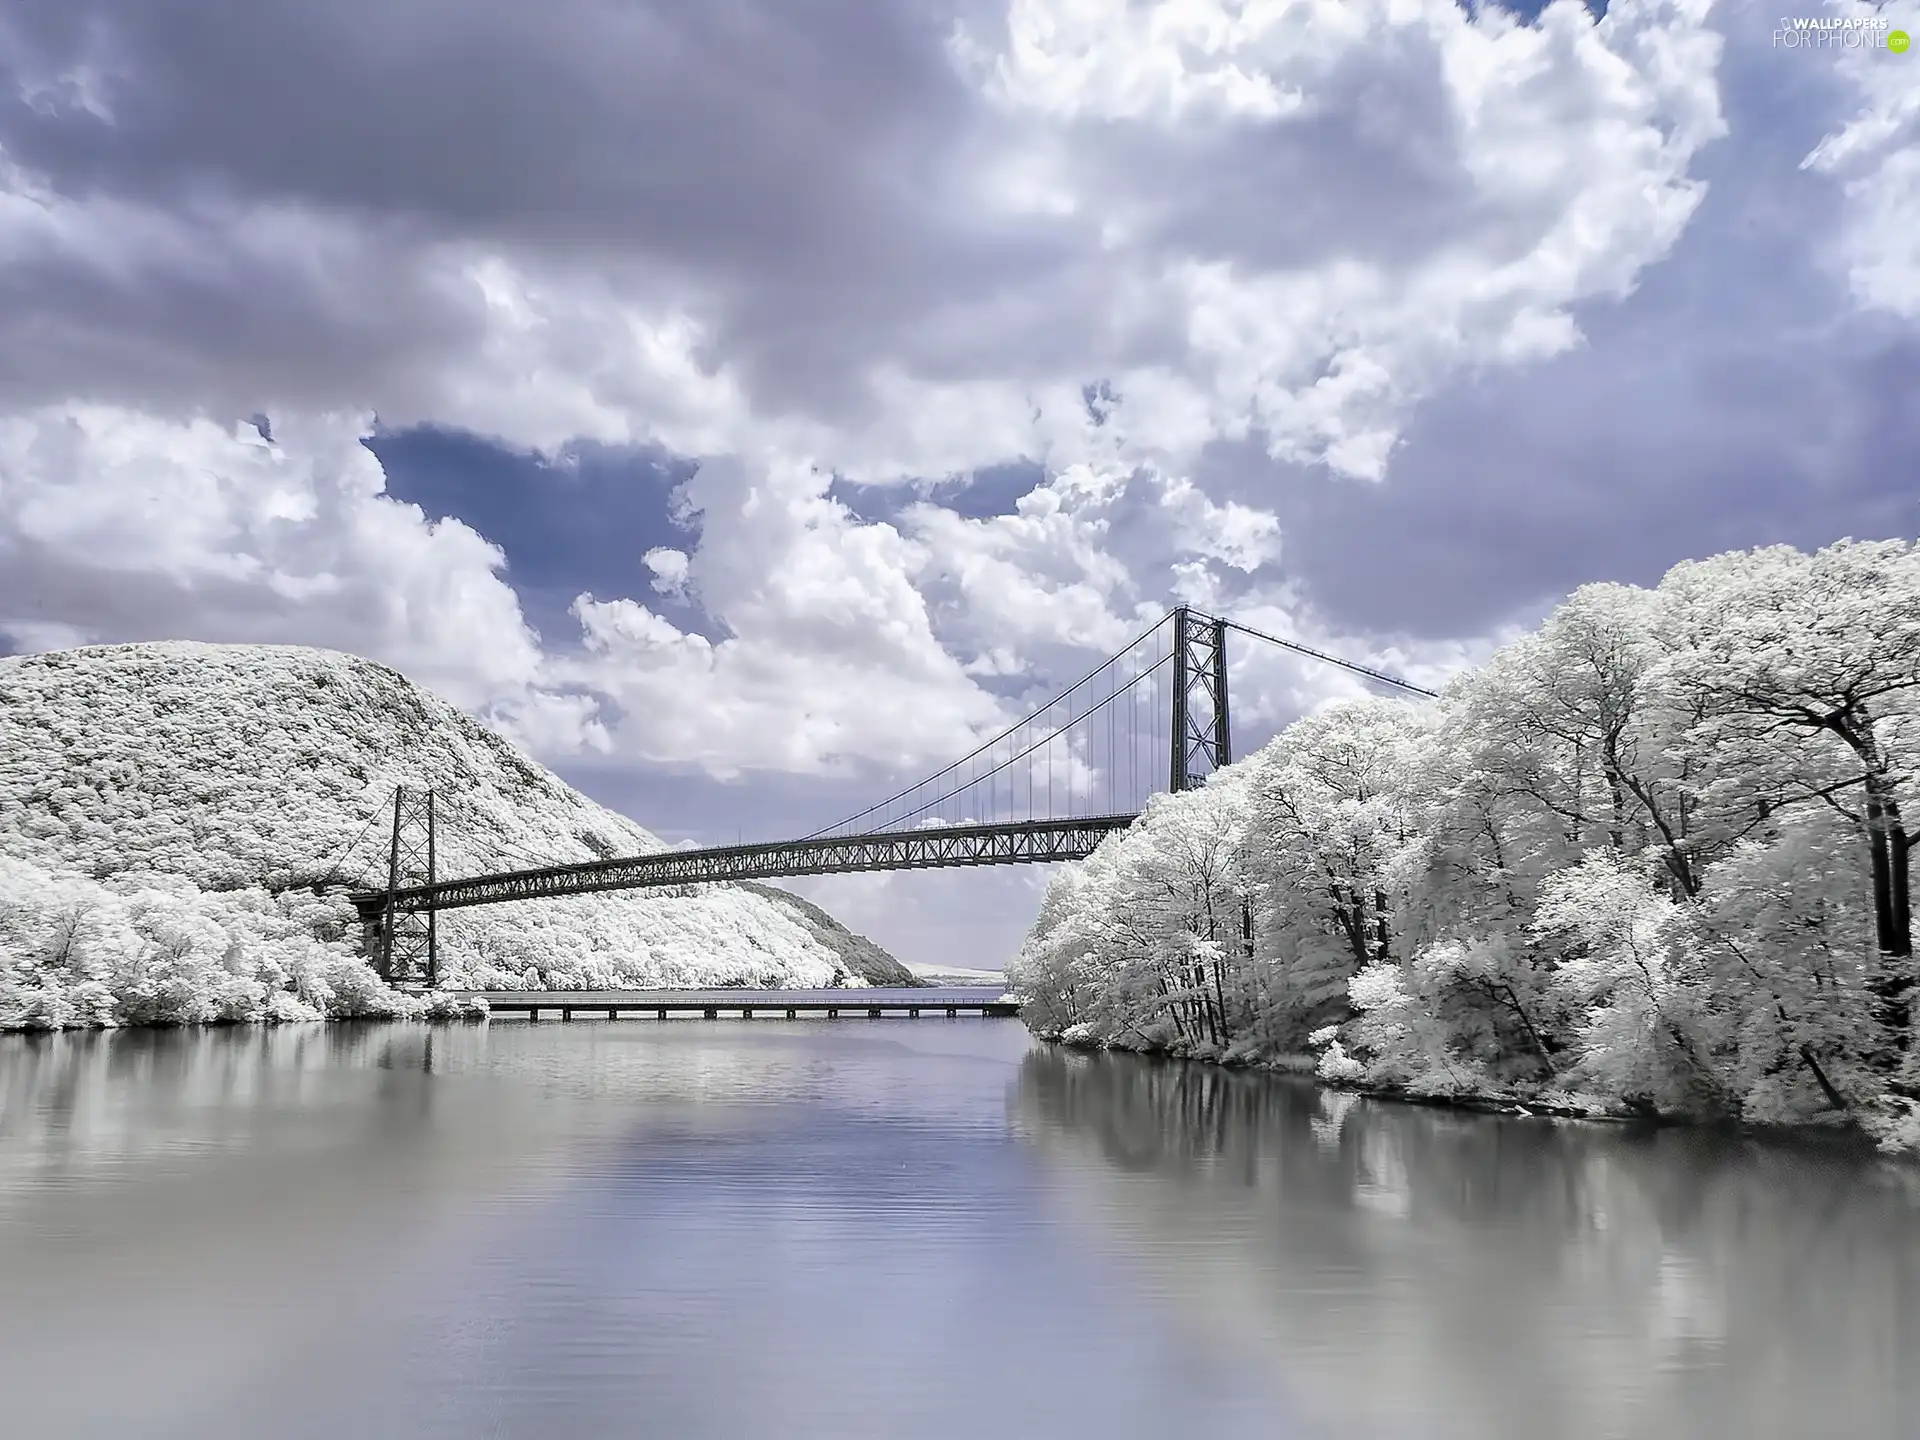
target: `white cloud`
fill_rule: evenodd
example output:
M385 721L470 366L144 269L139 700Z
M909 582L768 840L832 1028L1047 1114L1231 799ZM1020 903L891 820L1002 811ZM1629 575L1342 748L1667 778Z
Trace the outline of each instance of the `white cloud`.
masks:
M1858 302L1908 318L1920 318L1920 82L1920 55L1894 55L1882 47L1813 51L1793 58L1805 63L1829 63L1858 106L1844 125L1828 134L1806 158L1803 166L1839 178L1847 196L1846 224L1834 243L1835 254L1847 272ZM1913 0L1876 4L1850 0L1838 7L1838 17L1875 18L1920 36L1920 4Z
M1491 8L1473 22L1451 0L1279 7L1018 0L998 42L966 32L956 48L997 110L977 116L968 162L979 176L1024 176L1020 185L969 189L976 202L1000 194L1008 225L1040 208L1076 246L1067 283L949 296L872 328L844 378L865 397L855 414L808 410L767 394L723 347L722 292L663 303L645 266L591 275L535 257L485 256L460 271L486 297L487 343L455 361L419 413L549 448L576 434L612 441L650 439L696 455L783 449L864 478L950 473L1029 454L1057 463L1155 461L1181 471L1208 441L1264 433L1274 455L1378 480L1410 408L1465 367L1532 362L1578 342L1570 304L1623 296L1679 236L1703 193L1688 168L1699 148L1722 134L1705 0L1627 0L1596 25L1575 0L1559 0L1530 28ZM1341 165L1380 174L1304 230L1291 192ZM1429 236L1405 235L1384 250L1368 229L1395 202L1445 219ZM1121 397L1106 426L1089 424L1080 389L1105 377Z
M934 603L934 623L944 645L962 655L975 673L1005 675L1026 667L1050 675L1088 653L1113 652L1179 597L1201 604L1203 595L1174 578L1181 563L1245 573L1275 560L1280 547L1279 526L1270 513L1232 500L1218 504L1194 483L1147 466L1127 470L1108 465L1075 465L1055 473L1018 502L1012 514L970 520L938 505L920 504L904 512L899 524L919 545L913 584Z
M936 640L911 574L925 561L923 549L888 525L861 524L826 494L829 478L803 461L768 456L758 460L710 459L686 486L686 501L704 515L702 546L683 566L664 561L665 570L696 589L708 611L722 618L733 635L717 642L681 630L634 600L582 597L574 607L587 641L584 655L554 661L552 674L610 697L624 713L613 742L632 757L705 766L721 776L756 767L809 772L844 768L856 759L879 765L904 765L965 752L975 729L996 719L998 708Z
M973 676L1050 675L1086 650L1111 648L1176 597L1220 604L1282 556L1284 537L1264 496L1209 493L1195 462L1215 442L1249 437L1283 460L1378 480L1414 407L1464 372L1534 362L1579 343L1571 306L1624 295L1676 240L1701 196L1690 164L1722 130L1705 0L1622 0L1601 23L1561 0L1533 26L1437 0L1238 4L1222 0L1012 0L998 24L947 27L924 53L900 30L902 81L821 48L818 96L874 104L804 155L814 189L745 188L804 122L769 94L729 97L721 153L644 165L631 154L632 106L649 102L621 65L658 66L651 38L578 4L541 29L506 7L476 7L471 34L554 75L555 148L529 170L506 145L475 157L395 134L374 176L341 116L265 171L254 139L290 122L270 90L240 92L202 133L85 132L140 165L84 187L61 173L61 151L20 144L0 207L0 257L41 343L36 365L1 375L21 458L55 446L65 414L94 416L83 450L38 459L7 486L11 541L68 577L104 573L103 591L146 596L130 614L72 599L43 614L13 600L12 634L179 632L338 644L394 660L549 751L578 743L713 769L834 770L854 755L903 766L952 755L1004 712ZM699 598L725 639L683 632L630 595L580 597L581 653L540 652L485 539L391 503L351 421L302 421L334 410L464 427L552 453L573 439L654 443L703 461L686 494L703 519L698 548L644 553L653 591ZM1026 455L1052 474L1013 514L971 519L923 505L888 523L861 523L827 497L828 477L942 476ZM211 103L167 37L130 12L100 104L126 116L148 72L179 105ZM160 417L196 408L273 414L279 444ZM709 61L743 40L670 8L656 21ZM474 84L423 50L417 103L457 105ZM328 25L393 27L393 10L346 5ZM654 76L699 107L693 70ZM1105 381L1112 400L1091 414L1084 387ZM532 203L560 175L569 205Z
M742 270L681 252L673 201L605 221L589 248L472 232L244 187L216 203L67 189L16 161L0 219L0 255L97 306L116 284L179 298L240 283L315 345L274 347L225 302L164 338L193 352L184 365L131 342L147 316L106 337L64 315L39 378L84 376L121 394L189 385L202 402L280 411L374 405L385 421L457 424L551 451L573 438L657 442L682 454L806 453L850 475L943 474L1026 454L1066 463L1155 459L1182 471L1207 440L1263 432L1276 454L1378 479L1409 409L1463 367L1531 360L1575 342L1568 305L1623 294L1671 245L1700 197L1688 164L1721 130L1705 0L1623 0L1597 25L1575 0L1558 0L1530 27L1490 6L1475 20L1450 0L1324 0L1281 7L1206 0L1013 0L1002 27L964 29L952 48L974 89L910 142L926 183L878 221L909 254L964 234L1007 256L975 272L957 255L949 277L851 276L840 314L792 315L814 286L769 264ZM1087 424L1080 387L1110 379L1123 398L1105 428ZM611 55L638 38L618 28L598 39ZM684 176L694 202L713 176ZM868 244L848 215L845 244Z
M500 576L500 550L457 520L429 522L419 510L386 497L380 462L359 442L369 423L361 416L280 417L270 444L249 424L221 426L203 418L177 421L111 407L74 405L0 418L0 627L19 644L170 638L321 645L379 658L476 712L505 704L546 742L590 740L590 714L577 703L538 696L542 659L512 590Z
M684 551L668 547L656 547L645 552L642 559L653 575L653 587L661 593L670 596L680 596L684 590L690 573L690 560Z
M1707 0L1616 4L1601 24L1565 0L1525 27L1494 6L1472 21L1450 0L1242 6L1203 0L1017 0L998 40L963 31L955 46L992 98L1023 120L1023 144L1052 162L1045 184L1028 161L1027 186L1107 240L1102 262L1136 327L1181 336L1141 362L1086 353L1082 373L1110 378L1123 397L1111 426L1123 457L1159 457L1180 470L1206 441L1263 432L1274 455L1378 480L1409 409L1463 367L1535 360L1577 342L1569 304L1623 294L1678 238L1703 193L1688 167L1700 147L1724 133L1714 76L1720 42L1705 26ZM1315 172L1322 150L1349 167L1354 204L1332 207L1310 234L1294 218L1299 187L1333 179ZM1367 226L1393 233L1430 211L1441 224L1384 248ZM1203 230L1186 208L1223 222ZM1249 202L1250 185L1273 190Z
M1001 104L1067 118L1177 122L1190 117L1271 120L1300 109L1304 97L1258 65L1243 63L1238 54L1267 29L1279 11L1210 0L1185 0L1140 6L1121 0L1011 0L1005 19L1005 39L999 48L983 44L963 27L952 39L957 60L976 73L986 93ZM1315 25L1358 29L1350 6L1301 7L1310 14L1296 35Z

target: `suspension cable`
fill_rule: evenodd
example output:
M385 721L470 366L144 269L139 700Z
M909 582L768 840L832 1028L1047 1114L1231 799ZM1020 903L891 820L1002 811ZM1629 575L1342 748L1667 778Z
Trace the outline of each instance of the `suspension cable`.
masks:
M1230 619L1222 619L1220 623L1243 634L1336 666L1385 684L1429 698L1439 698L1437 693L1399 677L1264 632Z
M361 830L337 856L329 867L322 874L318 883L323 886L337 878L339 867L365 837L375 821L380 818L385 806L376 807L370 815Z
M1010 756L997 768L1004 769L1063 735L1073 726L1106 706L1124 690L1091 706L1018 753ZM909 820L963 792L966 787L962 786L922 805L917 809L898 818L902 821ZM1141 680L1153 675L1160 667L1168 663L1172 658L1170 654L1129 682L1129 690ZM1049 797L1049 818L1053 818L1051 810L1052 801ZM1051 762L1049 768L1049 788L1051 792ZM1049 763L1053 754L1049 751Z
M1023 717L969 753L937 772L854 814L803 837L807 839L819 838L876 812L951 773L987 751L1080 690L1157 632L1171 620L1173 612L1169 612L1126 646L1065 690L1054 696L1041 708Z

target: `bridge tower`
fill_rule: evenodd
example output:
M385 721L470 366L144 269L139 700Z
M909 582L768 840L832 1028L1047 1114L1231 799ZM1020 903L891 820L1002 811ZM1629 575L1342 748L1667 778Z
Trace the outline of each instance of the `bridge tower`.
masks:
M1212 772L1231 763L1229 704L1225 645L1226 621L1203 615L1183 605L1174 610L1171 759L1170 790L1178 792L1193 788Z
M436 830L434 790L403 787L396 788L389 852L389 872L384 901L376 918L372 949L379 975L391 985L432 987L438 980L436 910L401 908L396 902L396 891L436 882Z

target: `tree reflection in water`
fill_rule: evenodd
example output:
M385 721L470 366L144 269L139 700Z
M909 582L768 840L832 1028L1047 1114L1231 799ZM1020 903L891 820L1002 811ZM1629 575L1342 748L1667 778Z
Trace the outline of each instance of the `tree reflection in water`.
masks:
M1920 1194L1913 1173L1867 1156L1680 1130L1651 1130L1478 1115L1372 1102L1274 1076L1048 1047L1024 1060L1013 1104L1016 1131L1046 1158L1058 1196L1215 1346L1281 1369L1287 1385L1339 1435L1490 1436L1920 1436Z

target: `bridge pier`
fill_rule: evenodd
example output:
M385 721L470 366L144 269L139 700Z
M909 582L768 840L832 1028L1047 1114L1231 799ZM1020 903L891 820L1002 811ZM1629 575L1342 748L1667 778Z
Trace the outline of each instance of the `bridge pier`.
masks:
M386 890L353 897L362 919L363 942L379 976L391 985L422 984L429 990L438 985L437 906L402 902L402 896L419 890L431 894L437 881L435 792L431 787L418 791L403 785L394 790Z
M1225 646L1226 621L1198 615L1183 605L1174 610L1171 759L1170 790L1177 793L1195 787L1208 775L1231 762L1230 721Z

